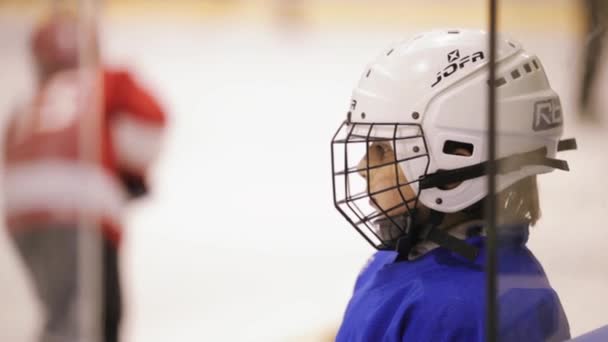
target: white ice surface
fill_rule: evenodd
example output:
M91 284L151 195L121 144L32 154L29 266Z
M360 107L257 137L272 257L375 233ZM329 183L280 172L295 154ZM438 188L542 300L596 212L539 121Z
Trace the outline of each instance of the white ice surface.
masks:
M284 341L298 336L309 335L338 323L357 273L372 251L332 208L329 139L348 109L350 91L367 63L389 43L412 33L403 31L329 30L280 33L270 27L206 24L129 24L109 21L103 31L103 44L107 61L131 67L160 97L172 118L162 156L153 174L154 196L134 206L129 214L122 255L127 314L123 334L126 341ZM608 139L599 127L581 126L574 117L579 45L576 36L548 36L529 32L516 34L527 48L538 53L565 107L567 135L578 137L580 152L566 154L572 165L572 173L555 172L541 179L544 218L531 235L530 246L543 264L568 313L574 336L608 322L608 230L605 226L608 217L606 148ZM4 235L0 232L0 341L27 341L39 318L22 269ZM27 92L28 86L26 48L20 44L28 28L8 19L0 23L0 37L11 46L2 52L1 112L7 111L14 96ZM604 70L603 89L608 89Z

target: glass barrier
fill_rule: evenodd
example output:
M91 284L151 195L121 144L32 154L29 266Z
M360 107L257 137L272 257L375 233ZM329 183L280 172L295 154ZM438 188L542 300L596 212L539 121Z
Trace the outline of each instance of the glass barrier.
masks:
M112 256L102 237L102 232L110 228L108 211L120 209L119 195L106 196L113 183L108 181L104 171L101 115L103 103L103 95L97 45L97 2L93 0L69 1L49 1L32 3L29 11L13 8L2 11L2 41L6 43L2 50L2 132L2 227L2 275L0 295L5 306L0 315L0 339L9 341L111 341L109 335L104 336L103 316L111 313L102 308L108 293L102 283L113 277L104 266Z
M522 8L519 15L527 20L499 26L499 31L516 39L522 44L513 55L498 57L497 76L500 82L497 86L497 132L505 132L504 136L497 134L498 154L516 149L518 153L542 149L542 157L512 173L497 176L498 193L498 291L500 340L529 340L562 341L589 333L608 325L607 297L602 291L608 286L607 255L603 247L608 237L601 223L605 215L603 192L608 186L602 177L604 160L597 152L607 143L605 137L607 103L602 95L607 88L603 48L608 17L608 8L605 1L588 0L576 2L558 1L547 4L539 2L536 7ZM527 132L512 131L520 119ZM603 336L591 334L586 340L606 340L605 330ZM512 325L521 325L527 329L517 332ZM503 10L502 16L511 14ZM538 137L535 142L528 137Z

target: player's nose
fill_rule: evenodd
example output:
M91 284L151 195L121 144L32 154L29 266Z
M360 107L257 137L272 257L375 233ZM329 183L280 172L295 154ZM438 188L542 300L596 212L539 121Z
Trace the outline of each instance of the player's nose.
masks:
M366 179L367 179L368 174L367 163L367 156L363 156L363 157L359 162L357 166L357 171L360 176Z

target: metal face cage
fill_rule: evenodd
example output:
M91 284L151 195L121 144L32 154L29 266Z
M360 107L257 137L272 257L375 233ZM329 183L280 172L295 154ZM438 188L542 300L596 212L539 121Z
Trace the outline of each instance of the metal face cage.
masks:
M416 219L416 210L421 189L419 185L420 179L427 175L429 164L429 154L421 125L410 123L356 123L345 121L340 125L331 142L333 199L335 207L346 220L357 230L362 237L378 250L395 250L399 239L406 236L409 228ZM407 173L413 173L414 169L419 170L420 177L415 179L407 179Z

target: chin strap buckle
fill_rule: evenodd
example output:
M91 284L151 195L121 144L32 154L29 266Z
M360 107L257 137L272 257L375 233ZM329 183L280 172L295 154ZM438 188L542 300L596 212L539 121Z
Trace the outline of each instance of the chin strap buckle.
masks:
M479 253L479 249L478 248L467 243L466 241L459 239L440 229L435 226L429 228L426 233L425 239L435 243L442 247L446 248L455 253L473 262L477 257Z
M470 245L465 241L457 238L438 228L446 214L432 210L427 224L423 226L418 225L410 227L408 234L398 239L394 248L398 252L400 260L407 260L410 253L416 244L425 241L429 241L437 244L471 261L475 260L479 253L479 248Z

